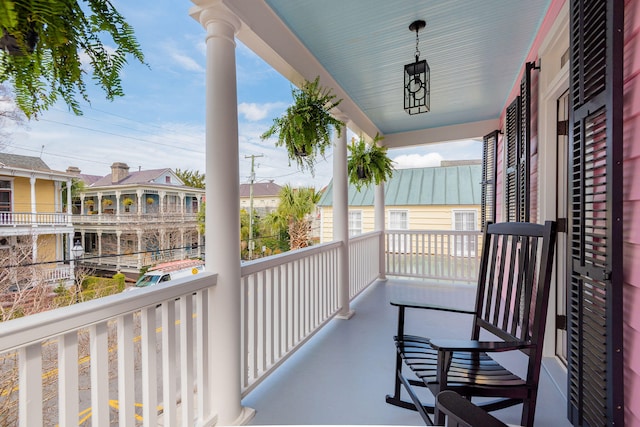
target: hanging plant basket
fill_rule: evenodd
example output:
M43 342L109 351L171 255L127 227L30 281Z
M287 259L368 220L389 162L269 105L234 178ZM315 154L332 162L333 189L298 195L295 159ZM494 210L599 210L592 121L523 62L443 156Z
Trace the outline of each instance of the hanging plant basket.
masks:
M349 180L351 184L355 185L358 190L373 183L377 185L392 177L394 169L392 160L387 156L387 147L376 144L383 139L377 133L371 144L367 144L362 136L358 141L353 140L348 147L349 155L347 165Z
M134 202L131 198L128 197L123 200L123 205L127 206L131 206Z
M292 89L293 102L281 117L274 119L273 125L260 136L264 140L277 134L276 146L285 146L290 160L295 161L301 170L308 169L313 175L316 158L319 154L324 157L326 149L331 146L331 127L335 128L339 136L345 123L331 116L330 111L340 104L341 100L336 100L336 96L328 89L322 88L319 84L319 76L312 82L307 81L299 88Z

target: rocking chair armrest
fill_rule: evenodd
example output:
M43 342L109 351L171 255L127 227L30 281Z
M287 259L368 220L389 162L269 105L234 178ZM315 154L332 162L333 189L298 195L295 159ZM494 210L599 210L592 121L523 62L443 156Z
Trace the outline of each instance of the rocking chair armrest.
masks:
M445 339L432 339L430 342L431 347L439 351L456 351L479 352L500 352L525 349L534 347L535 345L529 341L485 341L467 340Z
M423 304L414 302L398 301L391 301L390 304L397 307L402 308L411 308L433 310L449 312L474 315L476 313L474 311L458 308L442 306L435 305L429 304Z

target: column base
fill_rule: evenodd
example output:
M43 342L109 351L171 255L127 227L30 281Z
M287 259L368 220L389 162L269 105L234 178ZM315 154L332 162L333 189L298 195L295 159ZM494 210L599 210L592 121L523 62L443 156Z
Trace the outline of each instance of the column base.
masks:
M248 407L243 407L245 406L241 407L241 411L240 416L231 424L234 425L246 425L254 418L256 413L255 409Z
M355 311L351 310L346 313L347 314L338 313L335 317L335 318L343 320L348 320L354 316L355 315Z

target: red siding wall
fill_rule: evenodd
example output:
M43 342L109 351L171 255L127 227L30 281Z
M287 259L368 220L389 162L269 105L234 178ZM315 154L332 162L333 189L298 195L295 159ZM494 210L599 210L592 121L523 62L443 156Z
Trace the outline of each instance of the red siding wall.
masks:
M624 89L624 248L624 311L625 327L624 332L625 370L625 424L629 426L640 426L640 222L640 0L626 0L625 5Z

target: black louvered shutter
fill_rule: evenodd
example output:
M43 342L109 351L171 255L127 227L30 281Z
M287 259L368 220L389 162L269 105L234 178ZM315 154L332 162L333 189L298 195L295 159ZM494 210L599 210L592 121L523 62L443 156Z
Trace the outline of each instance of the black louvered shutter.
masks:
M571 5L571 31L570 137L569 182L570 210L569 216L568 327L568 358L569 418L574 425L587 426L624 425L622 326L622 166L622 44L623 2L606 0L572 0Z
M481 226L483 231L488 221L495 222L496 218L496 152L498 135L499 131L497 130L483 137L483 143L482 173L481 192Z
M520 97L518 97L507 107L506 116L504 143L506 150L505 193L506 218L510 223L518 220L518 147L518 139L520 135Z
M530 215L530 189L529 185L530 171L530 162L531 118L531 70L535 67L534 63L530 62L526 64L520 87L519 133L517 153L518 152L517 178L518 198L518 208L517 221L529 221Z

